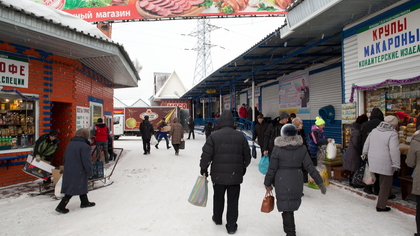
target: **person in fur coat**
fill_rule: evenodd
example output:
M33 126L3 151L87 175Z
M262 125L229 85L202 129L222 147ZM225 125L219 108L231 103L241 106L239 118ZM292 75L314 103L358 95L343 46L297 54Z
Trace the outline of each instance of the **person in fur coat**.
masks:
M298 210L300 206L303 193L303 182L302 165L315 181L322 194L326 194L326 188L322 178L314 166L309 155L306 147L303 143L302 137L298 133L297 128L291 124L285 124L281 130L281 136L277 137L274 142L275 146L271 156L268 171L265 177L264 185L269 189L274 184L277 202L277 208L279 212L282 212L283 224L283 229L287 236L295 236L296 234L294 216L294 211Z

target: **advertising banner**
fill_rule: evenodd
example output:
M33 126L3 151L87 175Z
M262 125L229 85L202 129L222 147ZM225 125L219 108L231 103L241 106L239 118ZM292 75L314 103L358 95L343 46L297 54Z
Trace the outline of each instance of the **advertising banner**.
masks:
M291 113L299 114L310 113L309 104L309 72L305 72L294 76L281 77L279 80L279 114L284 111L290 114Z
M8 86L17 87L28 88L28 82L29 64L27 59L10 56L8 55L0 54L0 86Z
M390 17L377 22L364 28L359 30L357 35L358 45L358 68L360 69L382 64L388 62L396 61L407 57L420 55L420 34L419 29L420 23L420 4L398 13Z
M169 123L173 122L173 119L178 116L175 106L174 108L168 107L125 107L125 126L124 131L139 131L140 124L144 119L145 116L148 116L150 121L155 129L156 129L159 121L164 117Z
M254 89L254 97L259 97L260 95L260 87L258 86L257 85ZM252 99L252 89L250 89L249 91L248 89L247 95L249 99Z
M89 125L90 109L91 108L87 107L76 106L76 130L83 128L89 129Z
M231 106L230 95L226 95L228 96L224 96L223 99L223 109L226 110L230 110L231 108Z
M167 18L168 19L199 18L203 16L221 16L234 15L245 16L250 15L255 16L276 15L285 16L285 9L296 0L31 0L66 12L67 12L89 22L120 21L125 20Z

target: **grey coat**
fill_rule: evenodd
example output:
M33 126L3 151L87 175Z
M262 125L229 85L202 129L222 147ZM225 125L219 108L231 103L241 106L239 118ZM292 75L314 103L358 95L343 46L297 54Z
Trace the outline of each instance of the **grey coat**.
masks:
M302 165L318 185L324 182L315 167L314 167L305 145L303 145L303 141L301 136L280 136L275 139L275 145L270 160L268 171L265 177L264 185L267 186L274 184L276 195L278 211L282 212L285 211L295 211L299 209L303 190L303 182Z
M419 163L420 161L420 129L413 134L409 150L407 154L406 163L409 167L414 168L413 175L413 179L412 194L419 195L420 195L420 169L416 167L418 167L417 163Z
M184 131L182 125L178 122L178 118L174 118L174 123L171 127L171 129L169 133L169 138L173 137L172 138L172 144L179 144L181 143L181 139L183 139Z
M352 129L348 146L346 150L346 154L343 163L343 168L346 170L354 172L361 167L362 142L361 140L360 129L361 125L358 123L354 122L352 125Z
M373 129L366 140L364 144L363 150L363 154L367 154L368 158L369 168L370 172L388 176L392 176L393 172L392 168L394 167L400 169L400 154L398 136L397 132L393 126L386 122L381 122L377 128Z
M64 170L62 178L63 178L61 193L69 195L82 195L88 193L88 178L93 175L93 170L91 152L90 154L91 149L89 143L85 138L79 137L73 137L70 141L66 148L64 155Z

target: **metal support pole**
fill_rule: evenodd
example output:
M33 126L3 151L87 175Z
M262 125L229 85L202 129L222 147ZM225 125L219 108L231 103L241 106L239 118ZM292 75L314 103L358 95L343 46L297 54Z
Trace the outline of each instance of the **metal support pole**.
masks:
M254 123L255 119L255 88L254 75L252 75L252 97L251 95L252 99L252 120Z
M203 109L202 107L203 115L203 122L205 118L205 100L203 96L202 100L203 98Z
M222 111L222 101L221 88L219 91L219 117L221 115Z

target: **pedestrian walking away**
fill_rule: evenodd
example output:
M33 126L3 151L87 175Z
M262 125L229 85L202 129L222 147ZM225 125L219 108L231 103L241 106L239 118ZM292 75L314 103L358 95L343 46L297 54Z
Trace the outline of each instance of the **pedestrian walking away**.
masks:
M204 128L202 132L204 132L206 136L206 139L209 137L213 130L212 123L209 121L207 121Z
M144 120L141 123L139 128L142 136L144 155L150 154L150 144L151 136L153 135L154 131L153 126L149 120L149 116L145 115L147 116L144 116Z
M181 140L183 140L184 134L184 130L182 126L179 122L178 118L174 118L174 123L171 127L171 129L169 133L169 138L172 138L172 144L175 150L175 155L179 155L179 152Z
M282 212L283 224L283 229L287 236L296 236L296 230L294 216L294 211L298 210L301 204L301 198L303 194L303 188L302 165L315 181L322 194L326 194L326 188L320 175L314 166L308 153L307 149L303 144L302 137L298 133L297 128L291 124L285 124L281 130L281 135L275 139L275 146L272 153L268 170L264 182L265 187L271 189L273 184L275 189L277 202L277 208L279 212Z
M195 135L194 131L195 123L192 117L189 117L188 128L189 126L189 132L188 139L190 139L192 133L193 139L195 139Z
M102 147L105 158L105 163L109 163L108 152L108 140L109 130L105 123L103 123L103 119L102 118L98 118L97 123L94 128L92 132L93 132L94 139L96 144L96 149L97 156L96 161L100 161L101 149Z
M283 111L280 115L280 116L276 118L270 123L265 132L264 143L264 154L268 155L268 157L270 157L273 149L274 147L274 142L275 138L281 135L281 128L288 122L289 118L289 114Z
M165 118L161 118L163 119L158 123L157 130L158 128L157 137L157 144L155 146L156 149L158 149L159 144L162 139L164 139L166 140L166 144L168 150L169 148L170 150L171 146L169 146L169 139L166 131L164 131L164 127L168 125L167 124L165 120Z
M225 226L228 233L233 234L237 231L238 209L240 190L240 185L243 181L243 177L246 173L246 169L250 163L251 157L249 145L247 140L242 133L234 129L234 119L230 111L225 110L220 117L218 123L218 131L211 134L207 139L202 149L202 153L200 163L200 174L208 176L208 168L211 164L210 171L211 179L213 183L214 192L213 199L213 214L212 219L216 225L222 225L222 217L224 209L225 197L227 191L227 215L226 213L227 222Z
M260 146L261 156L265 155L264 154L263 145L264 147L264 140L265 132L267 129L269 124L268 123L264 121L264 119L263 115L258 115L257 120L257 122L254 128L254 130L252 138L253 145L256 139L259 146Z
M75 135L70 141L66 148L64 155L64 167L61 193L65 194L56 209L57 212L65 214L69 212L65 207L73 196L78 194L81 202L80 207L83 208L96 206L94 202L89 202L87 195L88 191L88 178L93 175L93 168L91 154L90 142L88 141L89 137L89 130L83 128L76 131Z
M386 206L388 199L391 195L391 190L393 178L393 174L400 169L400 152L399 147L398 134L395 128L398 124L398 120L395 116L389 115L384 118L384 121L379 124L378 127L372 130L364 144L363 151L363 155L367 157L370 172L375 173L379 175L379 182L380 188L376 208L378 212L390 211L391 209Z

